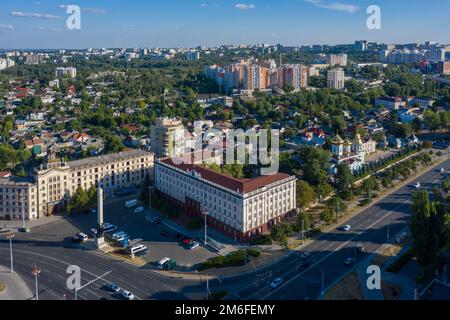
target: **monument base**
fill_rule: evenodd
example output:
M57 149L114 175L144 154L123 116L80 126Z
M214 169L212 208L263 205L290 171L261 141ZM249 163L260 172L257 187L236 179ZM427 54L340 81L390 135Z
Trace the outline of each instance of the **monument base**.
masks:
M103 249L109 246L108 245L105 241L104 238L105 237L100 237L102 238L96 238L95 241L95 246L99 249Z

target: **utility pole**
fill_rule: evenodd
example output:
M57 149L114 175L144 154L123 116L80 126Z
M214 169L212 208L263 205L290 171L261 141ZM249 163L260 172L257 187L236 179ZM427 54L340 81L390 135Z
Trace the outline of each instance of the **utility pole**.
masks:
M205 219L204 224L204 241L206 246L207 242L207 219L208 213L209 212L205 211L201 213L203 214Z
M304 241L304 217L302 217L302 244Z
M41 272L41 269L35 265L34 265L31 271L31 272L35 277L35 294L36 300L39 300L38 291L38 276Z
M387 242L389 241L390 237L390 216L388 213L388 215L387 219L388 217L387 232Z
M12 240L15 236L15 234L9 234L7 237L8 240L9 238L10 246L10 257L11 269L11 273L14 273L13 260L12 244Z

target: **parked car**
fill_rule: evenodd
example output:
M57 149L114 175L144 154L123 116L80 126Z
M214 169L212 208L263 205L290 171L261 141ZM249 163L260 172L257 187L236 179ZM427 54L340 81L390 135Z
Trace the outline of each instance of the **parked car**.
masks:
M111 283L108 285L108 289L112 291L113 292L120 292L121 288L115 283Z
M98 232L99 231L95 228L91 228L90 230L90 234L94 237L96 237Z
M159 218L157 217L147 216L146 219L146 221L150 222L150 224L155 225L162 223L161 222Z
M193 250L199 247L201 245L196 241L192 241L188 246L189 249L192 250Z
M103 229L105 233L115 232L113 231L117 230L117 226L114 225L110 223L104 223L103 225Z
M88 236L85 234L81 232L77 233L73 238L73 241L76 242L84 242L88 240Z
M125 206L128 208L132 208L136 206L138 203L136 199L132 199L134 200L129 200L125 202Z
M128 300L134 300L135 297L134 296L130 291L124 290L122 292L123 299L124 298Z
M346 232L350 231L352 227L350 226L352 225L346 225L343 227L343 231L347 231Z
M189 238L184 238L182 241L183 245L189 245L193 240Z
M422 186L421 185L419 182L416 182L414 185L415 188L418 189Z
M283 283L283 279L281 278L276 278L275 280L271 282L270 286L275 289L276 288L282 284Z
M164 231L159 234L162 236L168 238L170 237L170 234L166 231Z
M134 255L139 257L144 256L150 253L150 251L147 247L146 249L144 249L135 253Z
M137 207L134 211L134 213L138 214L139 213L143 212L144 210L145 209L141 206L142 207Z

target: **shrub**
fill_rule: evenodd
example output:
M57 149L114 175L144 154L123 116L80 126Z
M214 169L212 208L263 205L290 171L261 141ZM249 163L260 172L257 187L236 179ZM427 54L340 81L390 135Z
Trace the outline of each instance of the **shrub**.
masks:
M399 272L410 260L414 257L412 249L410 249L401 256L385 270L389 272L395 273Z

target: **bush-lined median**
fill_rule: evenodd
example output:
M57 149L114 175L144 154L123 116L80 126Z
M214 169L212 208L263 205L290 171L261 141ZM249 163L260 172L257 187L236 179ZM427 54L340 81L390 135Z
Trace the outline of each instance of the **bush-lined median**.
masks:
M201 271L213 268L219 268L232 267L243 266L250 261L250 256L255 258L260 256L260 252L255 249L247 249L247 258L245 250L241 250L235 251L226 256L219 256L209 259L205 262L199 265L198 271Z

